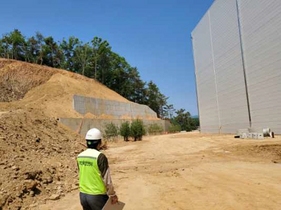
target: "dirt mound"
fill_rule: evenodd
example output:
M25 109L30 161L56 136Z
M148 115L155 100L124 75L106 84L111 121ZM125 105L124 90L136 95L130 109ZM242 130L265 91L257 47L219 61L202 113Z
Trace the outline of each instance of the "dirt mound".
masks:
M0 178L0 210L5 209L30 209L32 205L43 202L47 199L58 199L65 194L70 191L77 188L77 179L76 155L83 150L84 139L80 136L58 123L57 118L62 117L81 117L80 114L73 110L72 104L74 94L131 103L129 101L110 89L96 81L67 71L55 69L44 66L11 60L4 59L0 59L0 169L1 173Z
M0 59L0 102L9 102L18 100L23 98L26 93L31 89L47 81L54 74L54 70L50 70L50 69L45 67L24 63L19 62L10 60Z
M27 110L17 110L0 114L0 156L1 154L0 169L1 173L0 180L0 209L5 206L10 209L28 209L30 204L39 200L52 199L57 199L76 187L74 180L77 180L76 165L75 158L78 153L82 151L83 147L80 143L85 143L81 137L59 125L56 119L48 118L42 114L40 110L29 109Z
M9 105L20 107L27 107L40 108L47 116L54 117L81 117L80 114L73 110L72 103L74 94L98 98L131 103L129 101L117 93L109 89L105 86L95 80L71 72L33 64L11 60L4 59L0 59L0 102L14 102Z

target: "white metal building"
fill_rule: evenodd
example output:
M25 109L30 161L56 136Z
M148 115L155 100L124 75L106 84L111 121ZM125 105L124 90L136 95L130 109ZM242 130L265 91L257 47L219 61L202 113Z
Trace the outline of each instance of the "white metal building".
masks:
M197 93L198 106L201 132L220 133L234 133L239 129L251 128L259 130L265 128L269 128L276 133L281 134L281 0L215 0L212 6L203 17L192 33L192 37Z

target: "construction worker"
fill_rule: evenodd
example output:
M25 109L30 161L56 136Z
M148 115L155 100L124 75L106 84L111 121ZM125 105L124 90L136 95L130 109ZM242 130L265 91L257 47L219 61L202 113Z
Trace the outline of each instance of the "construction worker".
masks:
M77 158L79 173L80 202L84 210L102 210L103 206L104 206L108 199L111 199L111 203L114 204L118 202L118 198L115 193L111 178L107 157L102 153L99 150L101 146L102 135L100 131L96 128L91 128L87 133L85 138L88 148L84 151L79 154Z

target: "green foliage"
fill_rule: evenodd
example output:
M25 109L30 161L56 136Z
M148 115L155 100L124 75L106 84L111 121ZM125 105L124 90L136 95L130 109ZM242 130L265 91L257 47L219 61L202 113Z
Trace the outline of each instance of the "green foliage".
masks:
M92 53L90 63L91 61L92 71L86 76L93 78L94 78L104 84L105 84L105 80L107 76L108 71L110 71L111 63L110 64L111 59L111 55L112 51L111 52L111 47L107 41L102 39L98 37L94 37L91 42L92 49Z
M3 36L4 37L0 40L1 42L0 46L1 54L4 58L22 60L24 60L24 47L26 44L25 38L24 37L18 29L15 29L15 30Z
M74 60L74 64L76 71L83 75L90 75L91 69L91 64L90 62L91 58L92 50L91 46L87 43L85 44L78 44L74 51L74 55L75 55L73 59Z
M118 127L114 124L112 122L110 123L105 125L105 138L108 140L113 140L117 138L118 136Z
M181 110L177 110L176 113L177 115L171 120L173 125L179 125L181 129L181 131L189 131L196 130L198 128L199 124L199 119L197 118L192 118L189 112L187 112L183 109L179 109Z
M45 65L57 68L60 68L63 61L63 53L61 49L58 45L54 40L53 37L49 36L44 39L45 44L43 47L43 64L45 64Z
M159 124L155 123L151 124L148 126L148 133L152 135L161 134L163 131L162 125L161 127Z
M152 110L156 112L156 113L159 118L163 118L164 113L163 110L165 105L167 104L167 100L168 98L163 95L159 90L157 86L151 80L148 84L148 89L147 87L146 94L147 100L145 104L149 106Z
M169 133L174 133L182 131L181 130L181 126L180 125L172 124L169 128L169 130L168 128Z
M190 119L191 123L191 127L193 131L194 130L198 129L198 128L200 125L199 118L197 117L192 118Z
M133 120L131 124L131 134L130 134L134 139L134 141L141 140L142 140L143 135L147 134L146 133L144 125L142 120L138 119L134 120Z
M131 130L130 129L130 125L128 121L124 122L123 122L120 127L120 135L123 136L124 140L124 141L128 141L129 139L130 134Z
M76 64L78 63L82 65L83 61L82 61L77 58L80 54L77 53L76 50L81 48L82 44L83 43L79 41L79 39L73 36L70 36L68 40L64 39L62 41L59 46L62 52L64 57L64 61L63 61L61 66L62 68L67 70L72 71L77 68Z

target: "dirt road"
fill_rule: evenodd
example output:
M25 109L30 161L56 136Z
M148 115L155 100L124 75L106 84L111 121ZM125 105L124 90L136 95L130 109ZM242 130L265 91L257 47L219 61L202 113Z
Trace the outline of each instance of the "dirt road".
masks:
M281 155L281 138L258 140L246 140L236 139L228 135L203 135L195 133L182 133L178 134L149 137L145 138L142 142L114 143L105 152L109 159L113 178L120 200L126 203L125 210L153 210L157 209L168 210L241 210L247 209L252 210L279 210L281 205L281 164L279 164ZM44 205L38 206L33 209L48 210L75 210L81 209L78 197L78 191L74 191L58 201L49 201Z

